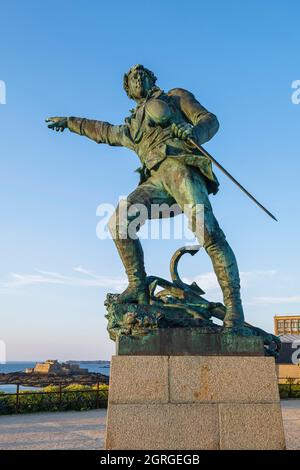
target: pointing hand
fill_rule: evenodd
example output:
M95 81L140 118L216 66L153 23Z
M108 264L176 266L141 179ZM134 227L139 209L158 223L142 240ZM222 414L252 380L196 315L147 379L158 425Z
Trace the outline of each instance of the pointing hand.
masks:
M67 117L50 117L46 119L45 122L52 122L48 126L50 129L63 132L66 127L67 129L68 125L68 121Z

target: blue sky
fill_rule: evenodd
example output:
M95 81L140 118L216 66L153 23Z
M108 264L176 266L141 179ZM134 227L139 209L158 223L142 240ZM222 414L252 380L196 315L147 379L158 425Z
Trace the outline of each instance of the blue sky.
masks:
M123 268L111 240L99 240L96 236L96 207L103 202L116 204L120 195L126 195L136 187L138 177L134 170L139 164L138 158L127 149L102 146L68 132L57 134L49 131L43 121L49 115L74 115L121 123L132 106L122 88L123 73L133 64L141 63L153 70L158 77L158 85L165 90L178 86L191 90L202 104L218 116L221 130L205 147L277 216L280 222L274 223L216 169L222 188L212 200L215 213L237 256L241 274L246 318L251 323L272 331L274 313L300 314L299 211L299 138L300 106L292 103L292 82L300 78L299 59L299 2L295 0L238 1L189 1L183 4L170 1L84 2L66 0L60 3L10 0L1 3L0 26L1 56L0 79L6 82L6 105L0 105L1 138L0 143L1 166L0 179L1 228L0 299L1 338L7 345L7 360L57 359L109 359L114 350L114 344L108 339L103 303L106 293L120 289L124 280ZM195 257L182 260L181 273L184 278L197 279L211 300L221 297L208 257L202 252ZM167 277L169 260L174 251L181 246L180 240L150 240L144 242L147 272Z

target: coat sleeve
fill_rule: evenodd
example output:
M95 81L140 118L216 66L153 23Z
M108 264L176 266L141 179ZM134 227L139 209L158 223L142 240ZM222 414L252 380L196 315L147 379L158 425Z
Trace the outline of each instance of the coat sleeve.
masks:
M169 90L168 94L174 98L177 105L188 120L194 127L193 131L195 139L200 145L208 141L215 135L219 128L219 123L217 117L201 105L195 98L193 94L186 90L179 88Z
M113 125L109 123L103 121L93 120L83 118L73 117L68 117L68 127L70 131L87 137L93 140L98 143L105 143L112 146L122 146L127 147L133 150L134 146L133 142L131 138L130 131L127 125Z

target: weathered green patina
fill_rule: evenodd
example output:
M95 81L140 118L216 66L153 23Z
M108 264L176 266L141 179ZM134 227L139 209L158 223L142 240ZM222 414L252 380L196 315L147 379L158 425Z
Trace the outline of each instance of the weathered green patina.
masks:
M99 143L104 143L114 146L124 146L136 152L142 163L140 184L128 197L124 206L119 205L109 224L110 230L125 268L129 283L127 289L120 295L111 297L107 302L110 323L109 330L113 338L113 325L118 315L122 317L127 307L128 312L139 317L141 310L146 310L148 316L153 314L153 296L151 292L151 282L145 272L143 251L137 233L141 225L149 218L155 218L150 208L155 204L175 208L173 214L160 212L157 216L163 217L185 212L188 218L190 227L212 260L213 267L223 294L224 302L222 319L224 331L234 333L245 333L244 316L240 295L240 281L237 263L233 252L213 213L209 198L210 193L217 194L219 184L213 172L210 160L191 144L191 139L200 145L211 139L220 127L216 116L203 107L189 91L179 88L175 88L166 93L156 86L156 78L152 72L141 65L135 65L124 77L124 87L129 97L136 101L136 106L122 125L113 125L103 121L74 117L54 117L47 119L52 123L47 126L60 132L67 128L72 132L85 136ZM188 327L191 319L187 319L190 301L186 299L174 308L181 318L181 327L185 320ZM202 322L211 322L210 315L202 315L209 302L197 299L198 305L190 310L202 316ZM204 207L204 225L201 232L196 222L199 206ZM138 205L146 206L146 213L142 216ZM134 234L129 229L139 216L139 223L134 225Z
M241 336L234 334L223 334L221 330L212 332L210 328L199 327L179 328L159 328L143 336L125 335L120 335L116 340L116 355L134 355L159 356L163 355L168 356L181 355L222 356L264 356L264 342L262 337L253 335L249 336Z
M120 303L117 294L108 294L105 303L107 309L108 329L111 339L116 342L118 354L155 355L159 354L170 355L198 354L237 355L261 355L263 350L266 355L277 356L281 346L279 338L246 322L239 330L234 332L230 329L224 329L213 321L215 319L223 321L226 315L226 308L223 304L210 302L202 296L206 293L194 282L189 285L182 281L178 273L178 262L185 253L195 254L199 251L199 247L183 247L175 252L170 264L171 281L151 275L147 279L150 298L149 304Z

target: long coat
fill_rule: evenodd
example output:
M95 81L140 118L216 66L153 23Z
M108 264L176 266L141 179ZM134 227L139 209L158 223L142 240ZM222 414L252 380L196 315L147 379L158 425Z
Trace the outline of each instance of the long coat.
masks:
M156 169L162 161L168 158L176 158L191 166L197 167L205 178L209 193L215 194L218 190L219 183L212 170L211 162L193 146L182 140L173 136L169 125L164 128L158 125L154 125L147 113L146 109L149 99L156 98L167 102L171 110L174 121L193 124L193 137L200 145L211 139L220 127L215 115L209 112L195 99L194 95L186 90L179 88L172 89L167 94L155 86L142 104L138 105L132 112L131 116L126 118L124 125L115 125L102 121L73 117L68 117L68 127L71 131L89 138L99 143L104 143L114 146L124 146L136 152L143 165L143 182L152 169Z

